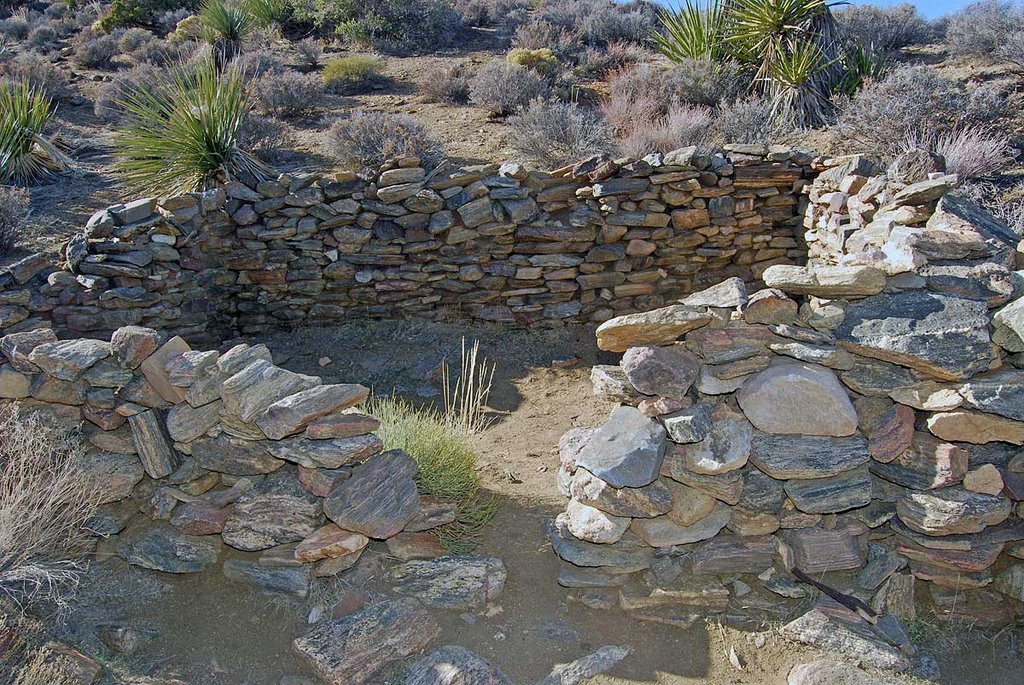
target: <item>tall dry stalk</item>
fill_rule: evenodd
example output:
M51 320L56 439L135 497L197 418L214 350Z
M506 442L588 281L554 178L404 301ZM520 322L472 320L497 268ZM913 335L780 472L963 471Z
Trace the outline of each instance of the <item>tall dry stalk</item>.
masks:
M489 419L483 412L491 390L495 365L479 354L479 341L474 341L471 347L467 347L466 339L462 338L460 372L453 385L451 371L446 358L442 366L442 375L444 414L447 421L453 428L471 435L482 430L489 424Z
M75 589L82 567L80 559L85 550L88 536L82 525L95 511L99 497L99 484L87 477L80 465L83 448L80 440L74 433L53 428L34 416L27 416L8 409L0 411L0 590L22 605L44 599L60 607L68 591Z

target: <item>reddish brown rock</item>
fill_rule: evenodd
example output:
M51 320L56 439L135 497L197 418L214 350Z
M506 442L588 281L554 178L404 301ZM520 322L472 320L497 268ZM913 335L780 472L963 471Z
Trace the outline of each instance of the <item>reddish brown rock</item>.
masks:
M175 508L170 520L171 524L184 534L197 536L206 535L213 535L221 533L231 513L228 509L222 509L205 502L192 502L182 504Z
M868 444L868 451L875 460L885 463L891 462L911 446L914 433L914 426L915 414L913 409L905 405L895 404L883 416L872 432Z
M139 368L146 380L160 397L172 404L178 404L185 400L187 389L172 385L169 380L169 375L166 369L167 363L174 357L192 349L182 338L176 336L165 343L157 350L140 363Z
M1004 481L1000 472L996 466L989 464L985 464L968 472L965 476L963 481L963 485L966 490L992 495L998 495L1003 491L1004 485Z
M328 558L337 558L359 552L368 545L369 539L362 534L344 530L333 524L328 524L321 527L300 542L297 546L294 553L297 560L306 563Z
M408 561L416 559L432 559L448 554L436 536L428 532L403 532L389 538L386 542L389 551L393 556L402 561Z
M320 440L327 439L355 437L376 431L381 423L375 418L363 413L353 411L333 414L317 419L308 425L305 432L307 438Z

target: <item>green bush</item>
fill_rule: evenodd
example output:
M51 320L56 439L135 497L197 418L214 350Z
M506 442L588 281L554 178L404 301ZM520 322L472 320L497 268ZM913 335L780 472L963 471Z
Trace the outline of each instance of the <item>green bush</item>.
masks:
M447 2L440 0L298 0L293 14L297 20L310 22L325 35L334 35L359 44L368 45L386 52L398 54L427 53L455 45L462 24L458 15Z
M26 82L15 83L0 81L0 183L29 184L65 170L71 162L59 148L58 143L45 134L54 113L54 107L49 97L37 87Z
M197 0L113 0L99 24L103 31L110 32L118 28L125 28L133 26L155 26L162 14L184 8L194 11L198 5Z
M547 48L534 49L522 48L514 48L507 54L507 60L511 64L529 69L545 76L553 76L558 70L560 66L559 60L555 57L551 50Z
M322 72L322 77L325 84L331 91L344 94L352 94L364 91L381 81L383 69L383 62L378 58L368 55L353 55L346 57L336 58L327 62Z

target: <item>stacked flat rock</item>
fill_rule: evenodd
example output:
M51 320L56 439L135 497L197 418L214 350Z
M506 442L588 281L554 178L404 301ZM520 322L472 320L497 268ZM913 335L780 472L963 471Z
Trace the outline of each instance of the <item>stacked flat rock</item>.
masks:
M80 462L84 476L97 484L103 504L89 526L127 563L167 573L195 573L215 568L228 546L240 552L221 565L227 578L273 591L305 596L313 576L333 576L354 566L372 540L409 542L409 536L426 536L435 542L428 557L444 554L429 531L452 520L451 506L420 496L416 485L417 465L404 451L383 451L376 419L358 410L369 391L359 384L326 384L320 379L276 367L266 346L239 344L223 352L193 350L180 336L166 340L152 329L129 325L114 332L110 342L91 339L60 340L50 328L10 333L0 339L0 395L23 412L35 412L45 419L79 431L88 447ZM422 544L411 553L423 558ZM461 571L454 557L452 574Z
M957 178L938 173L914 176L911 159L902 159L887 176L864 157L831 160L809 188L805 223L812 260L807 266L775 265L764 271L765 288L748 296L742 282L727 281L662 309L607 320L597 332L599 348L622 353L621 364L594 369L594 392L618 405L603 425L572 430L561 443L559 480L570 503L549 529L555 553L564 561L559 580L581 601L606 607L608 596L638 618L685 625L709 610L747 613L808 592L789 572L794 567L863 598L881 612L911 621L916 613L914 582L929 584L930 610L943 619L955 614L951 592L959 592L978 623L997 626L1024 614L1024 364L1019 334L1024 272L1016 272L1019 236L953 192ZM828 635L793 626L793 635ZM901 655L888 666L907 667Z

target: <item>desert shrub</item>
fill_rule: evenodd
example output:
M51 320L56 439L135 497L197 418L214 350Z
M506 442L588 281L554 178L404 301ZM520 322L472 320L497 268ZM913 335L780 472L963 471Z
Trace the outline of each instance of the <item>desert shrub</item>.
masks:
M419 84L419 89L428 101L464 104L469 101L470 91L470 73L466 66L461 64L457 64L429 70L424 78Z
M968 198L977 203L998 219L1003 222L1017 235L1024 235L1024 182L1018 181L1008 186L985 180L975 180L960 184L953 192L960 196Z
M550 90L550 84L540 75L527 69L510 64L505 60L495 59L480 68L470 82L470 98L473 104L486 109L495 115L503 116L514 113L518 109L525 106L534 99L547 96Z
M645 47L631 43L619 42L611 44L605 48L587 48L578 60L576 71L581 76L602 78L617 70L640 63L652 61L655 55Z
M305 67L310 69L314 69L320 66L323 61L323 49L319 41L311 38L308 38L295 42L293 46L297 53L300 64Z
M27 38L27 42L30 47L44 52L48 52L54 49L59 42L60 37L56 29L48 23L43 23L32 29Z
M322 80L315 74L304 74L294 70L287 70L280 72L272 72L261 75L255 82L253 88L257 112L287 118L305 114L317 108L323 98L324 88Z
M134 27L117 32L119 50L124 53L134 52L147 43L156 40L156 35L145 29L137 27Z
M1001 0L983 0L971 4L949 18L946 30L945 43L952 54L959 56L992 57L1014 32L1024 30L1024 11L1014 3Z
M9 17L0 21L0 35L13 40L22 40L27 38L32 27L32 21L28 11L20 11L14 13Z
M72 57L73 62L77 65L84 68L107 68L112 66L111 62L119 53L118 36L114 34L106 34L87 29L77 36L74 42Z
M988 124L1001 113L1001 97L991 88L978 88L971 92L965 91L960 84L925 66L902 66L893 70L882 79L867 82L863 89L840 105L837 121L830 131L833 148L838 151L866 151L888 156L898 154L907 138L914 134L920 136L949 131L962 126Z
M239 146L243 149L249 151L260 160L269 164L274 164L280 161L282 157L283 148L290 139L288 127L273 118L250 114L245 120L239 132Z
M996 57L1003 60L1010 62L1020 67L1024 68L1024 29L1013 32L1008 36L1004 42L996 51Z
M236 57L232 65L251 79L263 74L283 72L286 68L285 64L277 54L269 50L261 49L245 51Z
M519 26L513 38L513 45L520 48L531 49L550 49L560 60L572 62L575 56L581 54L585 48L581 39L578 35L560 26L544 21L533 21Z
M517 151L533 160L539 161L550 166L561 166L568 162L573 162L596 153L610 150L612 134L610 127L599 115L574 103L536 99L518 114L509 118L508 122L512 128L512 143Z
M291 11L291 3L287 0L245 0L244 5L249 14L254 17L257 23L261 26L268 26L272 24L283 24L290 17Z
M62 587L75 582L80 568L76 562L85 551L87 538L84 523L94 512L99 500L100 483L86 476L81 467L82 442L79 436L50 427L35 415L27 417L6 409L0 419L0 589L25 602L42 597L59 600Z
M440 157L440 145L419 122L407 116L370 111L366 112L357 110L350 118L337 120L326 133L328 151L346 167L363 171L374 171L389 159L403 157L418 157L428 166L436 165Z
M555 57L551 50L547 48L534 49L520 48L514 48L507 55L507 60L511 64L532 70L544 76L551 77L559 70L560 66L559 60Z
M769 144L782 142L795 131L788 119L778 117L773 110L769 101L763 97L752 96L735 102L721 104L715 112L715 134L718 140L723 143L758 144Z
M934 26L918 12L916 7L910 3L904 3L888 7L880 7L872 5L852 5L839 9L835 14L840 31L847 42L865 47L871 46L880 51L891 52L913 45L925 44L937 37Z
M645 43L658 24L658 13L653 4L645 2L614 3L609 0L547 0L541 4L535 20L548 23L576 35L587 45L600 47L619 41Z
M167 70L148 64L141 64L129 69L120 71L114 74L110 82L104 85L98 94L94 103L94 112L98 118L108 123L118 122L124 118L125 112L122 103L129 94L136 91L141 87L149 86L162 82L167 76Z
M184 8L194 10L198 3L194 0L113 0L99 24L102 30L109 32L119 28L125 28L133 26L151 26L156 25L161 17L169 12L176 12Z
M12 59L5 61L0 61L0 82L17 83L23 82L28 83L57 100L70 96L70 89L64 76L50 60L34 51L17 52Z
M962 181L994 176L1007 168L1014 162L1010 154L1010 141L1008 137L983 127L965 127L941 133L913 134L907 143L907 148L922 148L941 155L945 160L947 172L958 174Z
M710 109L700 106L679 105L670 107L664 115L635 120L619 131L618 148L621 154L631 157L641 158L655 152L667 152L686 146L694 145L707 148L714 144L716 132L715 121Z
M336 58L328 61L322 72L322 78L328 89L333 92L344 94L352 94L364 92L382 81L383 63L380 59L370 55L353 55L348 57Z
M456 0L454 6L464 24L475 27L497 27L507 30L522 23L527 18L530 5L529 0Z
M368 45L383 51L398 54L405 54L429 52L454 45L461 27L459 16L449 4L442 0L369 0L339 3L332 0L307 0L295 6L295 17L301 21L308 21L325 34L331 34L362 45Z
M8 186L0 186L0 257L4 257L11 253L17 245L21 230L21 225L28 213L29 201L27 194L24 190Z
M739 63L731 60L718 61L695 59L684 59L675 63L664 75L671 95L683 102L698 105L714 106L721 102L734 100L747 91L751 85L750 73L745 72Z
M119 155L116 166L125 183L135 191L166 195L174 195L206 189L235 178L262 179L266 174L265 168L239 144L240 131L252 105L246 78L239 69L230 67L220 73L210 60L172 73L166 82L148 87L144 86L128 94L121 103L127 114L125 123L115 131L115 147Z
M25 82L18 83L0 82L0 183L29 184L51 176L66 169L71 160L61 151L57 140L46 134L54 112L54 107L49 97L37 87Z
M181 61L188 56L189 51L184 44L174 44L158 39L154 39L143 43L130 54L137 62L159 66L165 66Z

